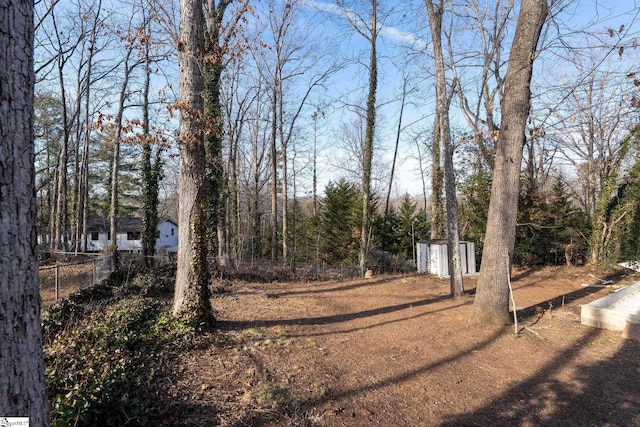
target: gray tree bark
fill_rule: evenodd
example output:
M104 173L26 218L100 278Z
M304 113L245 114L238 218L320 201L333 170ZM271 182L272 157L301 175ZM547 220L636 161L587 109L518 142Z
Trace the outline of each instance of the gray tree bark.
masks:
M178 225L180 230L178 243L177 266L173 311L173 315L195 325L210 326L214 320L210 301L209 274L207 262L206 219L204 208L207 192L207 180L205 174L205 151L203 130L204 100L203 101L204 80L201 68L201 63L204 51L204 24L202 0L180 0L180 39L178 43L178 54L180 73L180 126L179 149L180 154L179 171L179 204Z
M431 0L426 0L426 4L433 42L436 77L436 105L437 125L444 154L444 170L446 203L449 268L450 280L450 290L451 296L458 297L464 294L463 276L462 272L459 242L458 217L455 177L453 162L453 149L451 137L449 118L449 97L447 93L443 50L442 45L442 18L444 11L444 0L439 0L435 8ZM436 139L434 136L434 145Z
M40 316L40 299L38 283L38 264L36 254L36 210L33 129L34 72L33 67L33 1L2 2L0 6L0 20L3 24L0 33L0 139L0 344L0 415L28 417L32 426L47 426L48 422Z
M493 178L482 262L471 319L472 323L487 325L501 325L509 323L509 286L511 261L513 254L518 206L519 184L525 134L526 123L530 110L530 84L538 40L549 10L546 0L523 0L511 49L505 81L505 91L501 106L502 119L497 142Z

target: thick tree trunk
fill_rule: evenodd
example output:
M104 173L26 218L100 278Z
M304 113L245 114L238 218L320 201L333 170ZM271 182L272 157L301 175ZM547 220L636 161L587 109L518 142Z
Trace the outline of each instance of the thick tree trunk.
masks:
M210 301L209 276L207 263L206 216L203 207L207 193L205 171L204 127L202 121L204 110L203 92L204 88L204 81L201 69L204 46L204 26L201 0L180 0L180 39L178 47L180 74L180 104L181 110L179 148L180 153L179 176L179 213L178 218L179 234L175 291L173 310L173 315L193 324L208 326L214 322Z
M476 324L493 325L501 325L509 323L509 287L511 259L513 255L518 204L519 184L526 124L530 109L530 83L536 49L541 30L548 13L547 0L523 0L511 50L505 82L505 92L501 106L502 120L497 143L493 179L481 269L478 282L471 321Z
M28 417L31 426L48 426L40 316L40 299L38 283L38 264L36 254L36 205L33 133L33 94L35 77L33 67L33 1L13 1L0 6L0 22L4 23L0 34L0 64L0 139L0 346L0 416L13 416Z
M441 239L444 235L444 227L445 223L444 218L443 200L442 199L444 175L441 165L441 136L439 121L437 114L434 125L434 132L431 152L432 158L431 201L430 238L435 239Z
M371 189L371 179L374 137L376 116L376 105L377 83L378 76L377 71L377 37L378 33L377 22L377 0L371 1L372 11L370 34L369 90L367 98L366 109L366 114L365 135L363 145L363 159L362 182L363 199L362 216L361 241L359 258L361 274L364 275L366 271L366 264L369 247L370 223Z

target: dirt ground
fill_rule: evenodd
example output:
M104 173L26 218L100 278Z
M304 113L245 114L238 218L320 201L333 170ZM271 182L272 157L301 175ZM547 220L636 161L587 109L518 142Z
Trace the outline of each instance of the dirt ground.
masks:
M598 284L604 277L579 268L549 268L516 272L513 283L515 299L520 315L517 338L512 327L481 329L467 324L474 296L453 300L448 297L448 281L424 275L384 276L347 281L295 283L225 283L226 292L212 300L221 328L196 348L167 361L168 373L163 383L167 425L280 426L463 426L640 426L640 342L620 338L620 333L585 327L580 324L579 306L610 293L612 288L586 287L581 284ZM618 278L617 286L640 278L631 276ZM465 288L472 294L476 280L468 277Z
M557 267L515 272L513 285L519 317L517 338L513 326L483 329L468 325L476 279L467 277L465 285L468 295L458 300L449 299L449 281L421 274L375 277L368 279L321 282L268 283L225 281L220 294L212 299L218 321L217 330L199 337L193 346L156 355L160 368L152 383L145 385L157 403L152 425L179 426L505 426L640 426L640 342L622 339L620 333L581 326L579 306L608 294L616 287L640 280L640 276L597 272L582 268ZM43 282L43 299L52 302L51 282ZM616 282L609 287L589 287L582 284L599 284L612 277ZM82 276L88 273L79 268L76 273Z

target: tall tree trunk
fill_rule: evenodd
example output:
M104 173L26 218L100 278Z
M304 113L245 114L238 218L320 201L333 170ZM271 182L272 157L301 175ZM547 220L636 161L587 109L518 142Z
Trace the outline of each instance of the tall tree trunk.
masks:
M369 83L369 88L366 106L366 114L365 135L363 143L363 159L362 182L363 199L362 216L361 241L359 258L361 274L364 275L366 271L366 264L369 247L369 236L371 201L371 179L374 137L376 116L376 104L377 82L378 77L377 68L377 38L378 34L377 9L377 0L371 0L372 12L369 44L370 42Z
M61 94L63 129L63 139L62 144L58 158L57 181L55 195L55 211L52 219L54 224L52 243L52 249L61 250L66 250L68 222L68 160L69 136L68 113L66 103L65 89L62 89ZM59 64L59 79L62 86L64 83L64 73L63 66Z
M313 178L312 176L313 198L313 217L317 216L318 204L317 179L317 162L318 158L317 149L317 130L318 120L324 117L324 112L320 110L316 110L311 117L313 121L314 125L314 130L312 168Z
M260 138L260 130L256 123L254 126L254 131L252 137L252 175L251 198L251 235L251 258L252 262L256 258L261 258L262 254L261 250L262 246L261 219L259 199L260 197L260 180L259 167L260 163L258 150L258 146Z
M145 265L149 266L153 264L157 234L158 220L159 186L161 162L161 150L159 146L154 157L153 152L154 141L150 134L150 113L149 96L151 80L150 31L150 19L147 23L147 35L144 46L145 72L145 77L143 89L142 122L143 144L142 151L142 197L143 201L142 226L142 251Z
M455 175L453 163L453 148L451 137L449 118L449 111L450 99L447 93L444 59L442 44L442 19L444 11L443 0L438 1L437 8L433 5L432 0L426 0L428 14L433 42L436 78L436 112L440 137L444 152L444 164L448 246L448 258L450 281L450 290L451 296L458 297L463 295L464 291L459 242L458 219Z
M237 158L238 156L239 138L242 132L242 119L239 119L233 133L233 136L230 141L228 164L229 171L228 175L229 179L228 191L229 195L230 225L231 235L229 239L230 264L234 264L239 254L239 239L241 231L240 225L241 221L239 207L240 205L238 185Z
M52 217L53 226L52 237L52 249L57 250L66 250L66 234L68 219L67 210L68 206L67 191L68 187L67 176L68 146L68 138L64 136L62 145L58 157L58 162L56 175L57 179L54 198L55 202Z
M113 143L111 178L110 225L111 236L110 243L114 258L114 263L116 270L118 267L117 226L117 217L119 213L119 183L120 161L120 145L122 140L124 116L129 87L129 81L133 71L139 63L137 60L130 62L135 45L129 42L123 62L123 67L124 73L118 103L118 109L115 121L115 135Z
M204 120L208 126L205 136L206 170L209 192L207 200L208 232L208 237L210 249L218 248L218 265L228 265L230 261L230 249L231 229L229 223L229 178L225 171L222 160L223 130L223 117L221 97L221 81L231 39L235 33L235 29L247 9L245 4L237 10L236 14L227 25L226 31L222 32L224 28L224 17L228 7L234 0L206 0L206 38L205 45L206 51L204 67L205 94L204 99ZM217 231L217 245L215 245L216 239L215 231Z
M282 191L282 255L284 262L288 261L289 254L288 241L288 221L289 223L288 214L288 165L287 138L284 137L283 132L283 113L282 98L280 98L279 105L279 129L281 145Z
M471 320L473 323L487 325L500 325L509 323L509 286L511 261L513 254L518 206L519 184L526 124L530 109L530 84L538 40L549 10L546 0L523 0L511 49L505 81L505 91L501 107L502 120L497 142L492 187L481 267Z
M202 10L202 0L180 0L180 39L178 43L178 54L180 73L180 105L181 109L179 147L180 156L179 169L179 213L178 217L179 235L174 303L172 311L175 316L193 324L210 326L214 320L210 300L210 280L207 262L206 217L203 207L207 192L207 180L205 174L205 155L203 126L204 103L203 99L204 83L201 67L204 50L204 26Z
M55 250L68 250L69 231L68 204L68 170L69 152L71 120L67 103L67 95L65 81L65 65L69 57L65 52L64 43L62 39L62 31L58 31L54 13L53 16L53 23L58 45L58 56L56 60L61 99L63 139L58 158L57 177L56 188L54 198L55 202L51 220L53 225L51 233L52 237L51 247Z
M407 79L405 76L403 83L403 89L397 129L395 143L394 147L394 151L387 194L385 205L385 216L387 216L389 211L391 194L396 164L399 145L402 128L402 123L403 115L407 93Z
M218 248L218 260L221 265L226 264L224 253L224 236L219 236L216 232L224 222L224 214L222 210L223 202L222 198L223 178L223 163L221 159L223 131L223 120L220 102L220 81L223 67L218 52L210 52L212 59L206 60L204 68L204 80L205 84L204 101L204 119L208 129L205 134L206 172L206 177L208 181L209 192L206 205L207 215L207 230L210 252ZM209 40L210 45L215 40ZM219 244L216 239L221 240Z
M432 162L431 197L430 237L433 239L441 239L444 235L444 229L445 223L444 219L443 194L443 186L444 176L441 164L441 135L439 121L439 116L436 115L434 126L434 132L431 152Z
M89 188L89 153L91 133L92 128L90 107L93 70L93 63L99 23L101 12L102 1L98 0L96 7L96 11L93 20L93 24L91 28L90 41L88 53L84 95L84 115L83 138L84 141L82 153L80 179L78 197L78 216L77 220L79 244L76 241L76 246L81 252L85 252L87 248L87 227L89 198L88 194Z
M274 84L274 87L272 91L272 114L270 163L271 167L271 228L271 259L276 261L278 252L277 243L278 215L277 212L278 169L277 164L278 159L277 140L277 117L278 93L277 84ZM276 72L280 65L276 64Z
M119 199L118 195L119 189L119 172L120 150L120 141L117 136L113 141L111 165L110 206L109 216L110 218L110 249L114 251L114 254L117 254L117 219L119 207L118 208Z
M4 23L0 34L0 82L0 124L0 209L0 324L0 416L13 416L28 417L32 426L48 426L48 407L46 397L40 316L40 298L38 282L36 211L35 169L33 114L35 76L33 68L33 1L15 1L2 4L0 8L0 22Z

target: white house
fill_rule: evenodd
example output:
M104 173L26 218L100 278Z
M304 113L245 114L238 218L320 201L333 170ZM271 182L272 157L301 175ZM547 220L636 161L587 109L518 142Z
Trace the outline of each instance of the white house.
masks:
M138 253L142 253L141 228L142 223L140 218L118 218L116 224L117 233L116 238L118 250ZM97 219L89 220L87 224L87 251L100 251L108 246L111 238L110 221L107 217L107 219ZM158 232L155 246L156 252L161 252L169 250L178 246L178 230L177 223L170 219L160 219L158 225Z
M416 244L418 272L434 274L440 277L449 277L448 254L448 240L429 240L422 242ZM463 241L459 241L462 272L465 275L472 275L476 273L475 246L473 242Z

